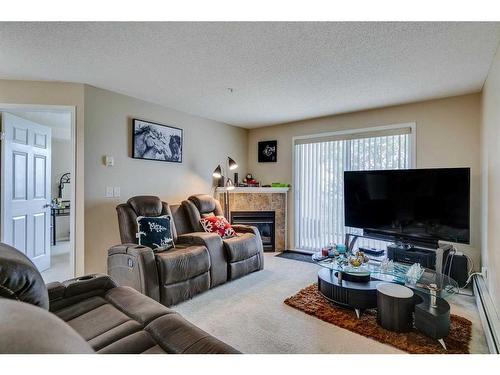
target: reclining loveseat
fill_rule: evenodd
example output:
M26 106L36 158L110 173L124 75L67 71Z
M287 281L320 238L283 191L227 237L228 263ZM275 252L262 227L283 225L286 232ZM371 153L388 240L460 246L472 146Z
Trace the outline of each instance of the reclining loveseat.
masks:
M263 269L264 263L262 240L258 231L255 227L240 225L232 226L237 234L230 238L222 238L219 234L205 232L198 221L203 217L223 215L219 202L207 195L198 195L190 197L180 205L170 205L153 196L138 196L131 198L125 203L117 206L120 235L122 244L110 248L108 252L108 272L119 285L129 286L167 306L175 305L209 289L252 272ZM138 231L137 218L141 216L146 217L166 216L171 216L171 232L175 247L169 250L156 252L150 247L138 245Z

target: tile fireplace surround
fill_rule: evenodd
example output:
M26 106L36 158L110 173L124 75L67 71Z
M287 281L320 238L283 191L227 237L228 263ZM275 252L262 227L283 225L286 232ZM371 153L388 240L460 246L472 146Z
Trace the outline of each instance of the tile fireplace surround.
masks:
M229 191L229 205L230 211L275 211L275 251L282 251L286 249L287 245L286 241L287 237L287 195L289 188L238 187ZM223 207L224 203L222 195L224 188L217 188L216 192L216 196Z

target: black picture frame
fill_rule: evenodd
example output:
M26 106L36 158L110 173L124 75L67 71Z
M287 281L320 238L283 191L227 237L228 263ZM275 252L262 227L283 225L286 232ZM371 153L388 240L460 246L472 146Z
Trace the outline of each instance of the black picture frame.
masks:
M264 141L258 142L258 162L260 163L273 162L277 162L277 151L278 153L277 144L277 140L272 140L270 141Z
M132 158L137 159L159 161L167 162L182 163L183 139L183 129L150 121L134 118L132 121Z

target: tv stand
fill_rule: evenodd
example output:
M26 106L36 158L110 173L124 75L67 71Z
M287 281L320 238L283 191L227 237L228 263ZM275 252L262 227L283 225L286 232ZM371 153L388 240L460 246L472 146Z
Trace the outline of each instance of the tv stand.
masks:
M419 263L423 267L434 270L439 273L443 272L444 261L452 247L451 245L439 245L435 248L419 247L407 243L403 244L400 243L396 244L391 244L387 246L387 258L396 262L412 264L415 263Z
M444 244L440 245L436 242L423 243L411 243L400 239L375 237L370 235L347 233L345 236L345 244L349 252L352 251L358 238L371 238L389 242L392 240L397 242L388 245L386 254L388 259L397 262L410 264L419 263L422 267L434 270L439 273L444 273L444 264L449 252L452 248L452 245Z
M391 244L387 246L387 258L396 262L412 264L415 263L420 263L421 266L427 268L434 270L436 269L436 251L424 248L416 247L409 244Z

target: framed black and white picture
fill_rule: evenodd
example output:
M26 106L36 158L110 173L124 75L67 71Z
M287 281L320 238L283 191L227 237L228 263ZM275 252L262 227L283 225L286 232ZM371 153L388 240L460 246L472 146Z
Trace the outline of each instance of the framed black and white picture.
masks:
M138 159L154 160L161 161L182 163L183 130L178 128L151 122L137 119L133 119L132 131L133 131L132 137L133 141L132 150L132 157Z
M266 141L258 142L258 162L277 162L277 142L278 141L275 140L271 141Z

